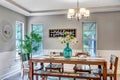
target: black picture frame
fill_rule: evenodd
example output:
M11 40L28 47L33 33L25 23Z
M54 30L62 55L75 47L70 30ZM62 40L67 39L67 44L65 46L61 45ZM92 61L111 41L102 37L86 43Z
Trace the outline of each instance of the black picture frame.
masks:
M64 32L68 32L74 36L75 38L76 36L76 29L49 29L49 37L52 38L61 37L65 37Z

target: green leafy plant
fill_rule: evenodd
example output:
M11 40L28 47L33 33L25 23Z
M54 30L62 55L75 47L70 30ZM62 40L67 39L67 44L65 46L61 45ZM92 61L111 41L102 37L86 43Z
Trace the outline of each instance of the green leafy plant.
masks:
M29 56L30 58L30 54L34 51L35 52L39 49L39 45L41 44L38 44L42 41L42 37L38 34L36 34L33 30L29 35L25 35L25 40L23 40L21 45L22 53L27 53Z

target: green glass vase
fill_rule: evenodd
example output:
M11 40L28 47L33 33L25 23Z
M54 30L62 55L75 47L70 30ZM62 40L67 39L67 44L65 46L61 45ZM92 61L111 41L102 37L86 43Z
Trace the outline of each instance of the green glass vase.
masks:
M71 58L72 56L72 50L69 45L69 43L66 44L66 48L64 48L63 54L64 58Z

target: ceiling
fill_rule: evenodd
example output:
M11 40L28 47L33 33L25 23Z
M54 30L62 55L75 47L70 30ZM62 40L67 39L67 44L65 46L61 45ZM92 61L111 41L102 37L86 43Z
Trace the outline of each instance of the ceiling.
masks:
M46 15L51 15L62 14L66 14L68 9L71 8L76 8L77 0L0 0L0 5L1 5L12 10L22 14L26 16L31 16ZM82 8L80 7L84 7L90 10L92 12L90 13L99 12L114 11L120 11L120 0L79 0L79 4L80 6L78 7Z

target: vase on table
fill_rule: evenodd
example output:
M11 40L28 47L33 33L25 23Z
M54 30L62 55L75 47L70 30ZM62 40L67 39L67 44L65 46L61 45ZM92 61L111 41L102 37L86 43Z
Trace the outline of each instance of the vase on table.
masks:
M66 47L64 49L63 54L64 58L68 58L68 59L72 57L72 50L69 45L69 43L66 43Z

